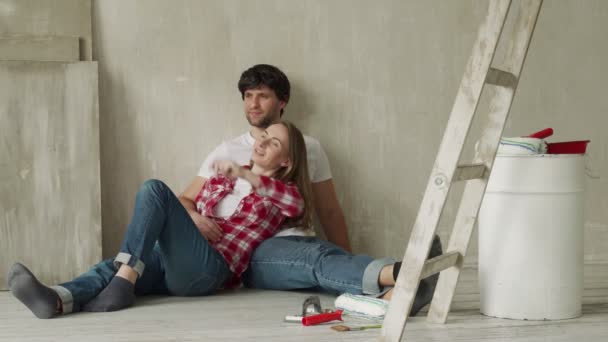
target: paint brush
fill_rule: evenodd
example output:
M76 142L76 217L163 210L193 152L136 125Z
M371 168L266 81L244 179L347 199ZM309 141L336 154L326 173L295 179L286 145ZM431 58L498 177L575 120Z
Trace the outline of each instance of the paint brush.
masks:
M383 326L381 325L357 326L337 325L331 327L331 329L335 330L339 332L352 331L359 331L369 329L381 328Z

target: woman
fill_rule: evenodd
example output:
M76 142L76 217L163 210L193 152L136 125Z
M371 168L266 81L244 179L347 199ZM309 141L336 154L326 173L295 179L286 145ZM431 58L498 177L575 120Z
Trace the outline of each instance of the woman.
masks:
M213 242L208 241L200 232L178 199L165 184L156 180L147 180L137 194L134 212L119 253L116 257L97 264L91 270L72 281L51 287L42 285L25 266L16 262L10 270L8 278L10 291L39 318L51 318L58 314L80 311L116 311L132 305L136 295L159 294L186 296L209 295L221 288L238 284L242 273L246 270L252 251L265 239L273 235L287 218L300 221L304 227L310 226L312 215L311 193L304 139L300 131L289 122L281 122L268 127L260 139L255 141L250 167L243 167L226 160L214 162L213 167L216 174L205 183L196 199L197 210L201 215L212 218L222 230L221 238Z

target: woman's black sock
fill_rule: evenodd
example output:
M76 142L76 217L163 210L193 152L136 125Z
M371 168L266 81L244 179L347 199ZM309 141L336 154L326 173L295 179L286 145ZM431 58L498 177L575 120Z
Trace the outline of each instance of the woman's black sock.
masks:
M8 285L10 290L13 295L34 313L36 317L43 319L51 318L58 313L57 304L59 300L59 296L55 291L39 282L29 269L19 263L15 263L11 268L8 275Z
M126 279L115 275L114 277L110 282L99 294L99 295L84 305L81 311L94 312L104 312L117 311L131 306L135 302L134 285Z

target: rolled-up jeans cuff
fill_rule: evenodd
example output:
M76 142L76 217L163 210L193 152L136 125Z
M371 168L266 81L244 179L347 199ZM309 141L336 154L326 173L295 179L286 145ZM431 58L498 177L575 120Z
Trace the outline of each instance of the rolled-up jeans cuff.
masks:
M62 304L62 313L65 314L72 313L74 309L73 297L70 291L67 289L61 286L51 286L50 288L54 291L56 292L60 299Z
M387 258L377 259L373 260L366 268L363 275L362 288L363 294L372 295L376 296L386 291L379 285L379 278L381 270L386 266L391 265L395 263L395 259L388 257Z
M117 256L115 257L114 261L114 265L117 269L120 268L121 264L125 264L129 266L138 273L138 277L142 276L145 266L145 264L140 260L127 253L119 252Z

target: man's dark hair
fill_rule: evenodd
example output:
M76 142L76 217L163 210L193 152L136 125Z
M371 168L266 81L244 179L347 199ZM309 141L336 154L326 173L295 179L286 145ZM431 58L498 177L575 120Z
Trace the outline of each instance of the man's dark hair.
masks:
M246 70L242 73L238 83L238 88L242 95L243 100L245 91L257 88L261 86L266 86L275 92L278 99L287 103L290 97L290 84L288 78L281 70L274 66L266 64L258 64ZM281 109L281 114L284 112Z

